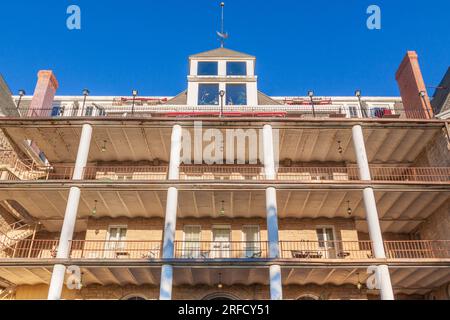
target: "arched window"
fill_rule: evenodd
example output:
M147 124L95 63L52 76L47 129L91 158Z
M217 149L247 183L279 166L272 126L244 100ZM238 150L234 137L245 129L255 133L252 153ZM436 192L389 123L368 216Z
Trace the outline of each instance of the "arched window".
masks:
M231 294L227 293L219 292L221 293L216 293L210 294L204 297L202 300L220 300L224 301L229 300L239 300L239 298Z
M137 301L142 300L148 300L145 296L137 294L130 294L132 295L128 295L122 298L121 300Z
M321 299L317 296L310 294L305 294L303 295L302 295L298 298L296 299L299 300L319 300Z

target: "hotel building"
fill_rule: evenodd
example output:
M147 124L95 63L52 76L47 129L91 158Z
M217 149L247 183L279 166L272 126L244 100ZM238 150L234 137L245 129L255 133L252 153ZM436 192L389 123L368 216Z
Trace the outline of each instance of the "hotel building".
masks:
M92 96L86 89L83 96L57 96L58 82L52 71L40 71L34 95L12 96L5 84L1 83L0 230L0 299L252 299L450 299L450 119L431 106L415 52L407 52L396 75L402 97L364 97L359 92L353 97L316 97L312 91L307 96L270 97L259 91L254 56L222 48L190 56L186 90L174 97L116 97Z

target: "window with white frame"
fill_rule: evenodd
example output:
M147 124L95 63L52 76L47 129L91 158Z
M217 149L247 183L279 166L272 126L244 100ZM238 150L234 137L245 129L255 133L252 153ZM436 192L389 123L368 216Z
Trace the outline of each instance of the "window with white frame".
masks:
M244 226L242 230L243 234L244 248L243 253L245 258L260 258L262 253L261 251L260 234L260 230L258 225L250 225L248 226Z
M350 119L351 118L359 118L359 116L358 107L356 106L348 106L348 111Z
M333 258L336 253L335 246L336 248L335 241L334 231L333 227L317 227L316 230L318 241L319 253L325 258Z
M106 254L111 256L111 258L115 255L117 255L117 252L125 249L126 245L127 227L125 226L110 226L109 229L107 237L107 241L108 241L106 248Z
M85 115L86 116L93 116L94 111L94 107L92 106L88 106L87 108L86 106Z
M218 105L219 103L219 84L199 84L198 95L198 105Z
M227 84L226 87L226 104L229 105L247 105L247 88L246 84Z
M218 74L218 62L208 61L203 62L201 61L202 62L198 62L197 69L197 75L202 76L217 76Z
M196 225L192 225L190 226L184 226L184 233L183 254L183 258L200 258L201 240L201 227Z
M227 76L246 76L247 74L247 63L245 62L227 62L226 67L227 72Z
M64 106L58 105L54 105L52 108L51 112L51 116L54 117L59 117L63 115L64 111Z
M391 115L394 113L393 112L392 108L388 105L372 105L369 107L369 111L370 117L375 118L382 118L385 116Z
M72 108L71 115L72 116L78 116L79 106L75 104L74 104Z

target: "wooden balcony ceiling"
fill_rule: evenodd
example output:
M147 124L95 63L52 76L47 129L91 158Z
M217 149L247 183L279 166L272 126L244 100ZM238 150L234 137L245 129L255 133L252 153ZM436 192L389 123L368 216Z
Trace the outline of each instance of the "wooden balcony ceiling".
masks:
M164 161L169 161L171 128L129 127L125 126L119 127L104 126L94 128L89 158L89 162L102 161L141 161L158 159ZM308 129L299 127L299 129L280 129L279 133L280 149L280 159L290 159L303 162L322 161L344 161L355 162L354 152L350 128L341 129L333 128ZM364 129L368 157L370 162L399 162L406 163L414 161L424 148L440 130L438 126L422 127L411 127L406 128L378 127L372 127ZM81 131L81 127L59 127L55 126L41 127L8 127L4 129L18 146L23 146L22 142L27 139L34 140L52 163L73 163L76 157ZM338 153L338 141L342 141L343 153ZM106 141L106 152L101 151ZM204 142L205 147L210 142Z
M331 218L340 217L357 219L356 227L363 232L367 232L367 225L365 221L365 212L361 190L277 190L279 218ZM165 214L166 200L166 191L110 190L106 189L97 191L89 190L82 190L78 214L78 223L79 228L85 227L86 219L92 216L92 211L97 200L97 209L96 218L106 217L155 218L163 218ZM265 192L261 190L214 191L204 190L195 191L179 191L178 218L218 218L224 200L225 217L232 218L265 218ZM425 219L437 210L449 205L450 192L442 191L428 191L379 191L375 193L381 224L384 232L411 232ZM31 189L15 190L0 189L0 200L16 200L34 217L40 220L49 231L56 232L60 231L68 196L68 190L41 190ZM350 218L347 212L348 207L347 201L350 201L350 206L353 212Z
M268 285L269 275L268 268L240 267L236 268L228 267L219 268L215 267L179 267L174 270L174 286L191 286L202 285L216 287L218 282L220 272L221 281L225 286L238 285ZM332 265L324 267L311 267L305 266L296 268L282 267L282 277L283 285L306 285L313 284L321 286L326 285L351 285L356 286L358 281L365 282L367 276L366 268L350 267L352 266L340 267ZM97 285L105 286L110 285L150 285L159 286L160 280L160 267L130 267L126 266L114 267L91 267L82 267L82 281L84 286ZM450 267L397 267L391 266L390 270L392 283L395 293L416 294L424 294L447 283L450 276ZM0 267L0 277L5 279L17 285L30 285L49 284L52 270L51 266L33 267Z

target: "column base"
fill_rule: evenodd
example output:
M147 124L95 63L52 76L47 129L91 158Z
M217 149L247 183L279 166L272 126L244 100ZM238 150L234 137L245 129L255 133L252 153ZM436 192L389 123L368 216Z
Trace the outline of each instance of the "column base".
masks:
M282 300L283 298L282 290L282 286L281 267L278 265L271 265L269 270L270 276L270 292L271 300Z
M56 266L55 264L53 271L49 288L48 296L47 300L60 300L64 283L66 268L64 265L57 264Z
M169 265L163 265L162 267L161 274L160 295L159 299L162 300L172 300L173 275L173 266Z
M380 289L381 300L394 300L394 295L392 287L390 275L388 266L386 265L379 265L377 269L378 274L378 278Z

